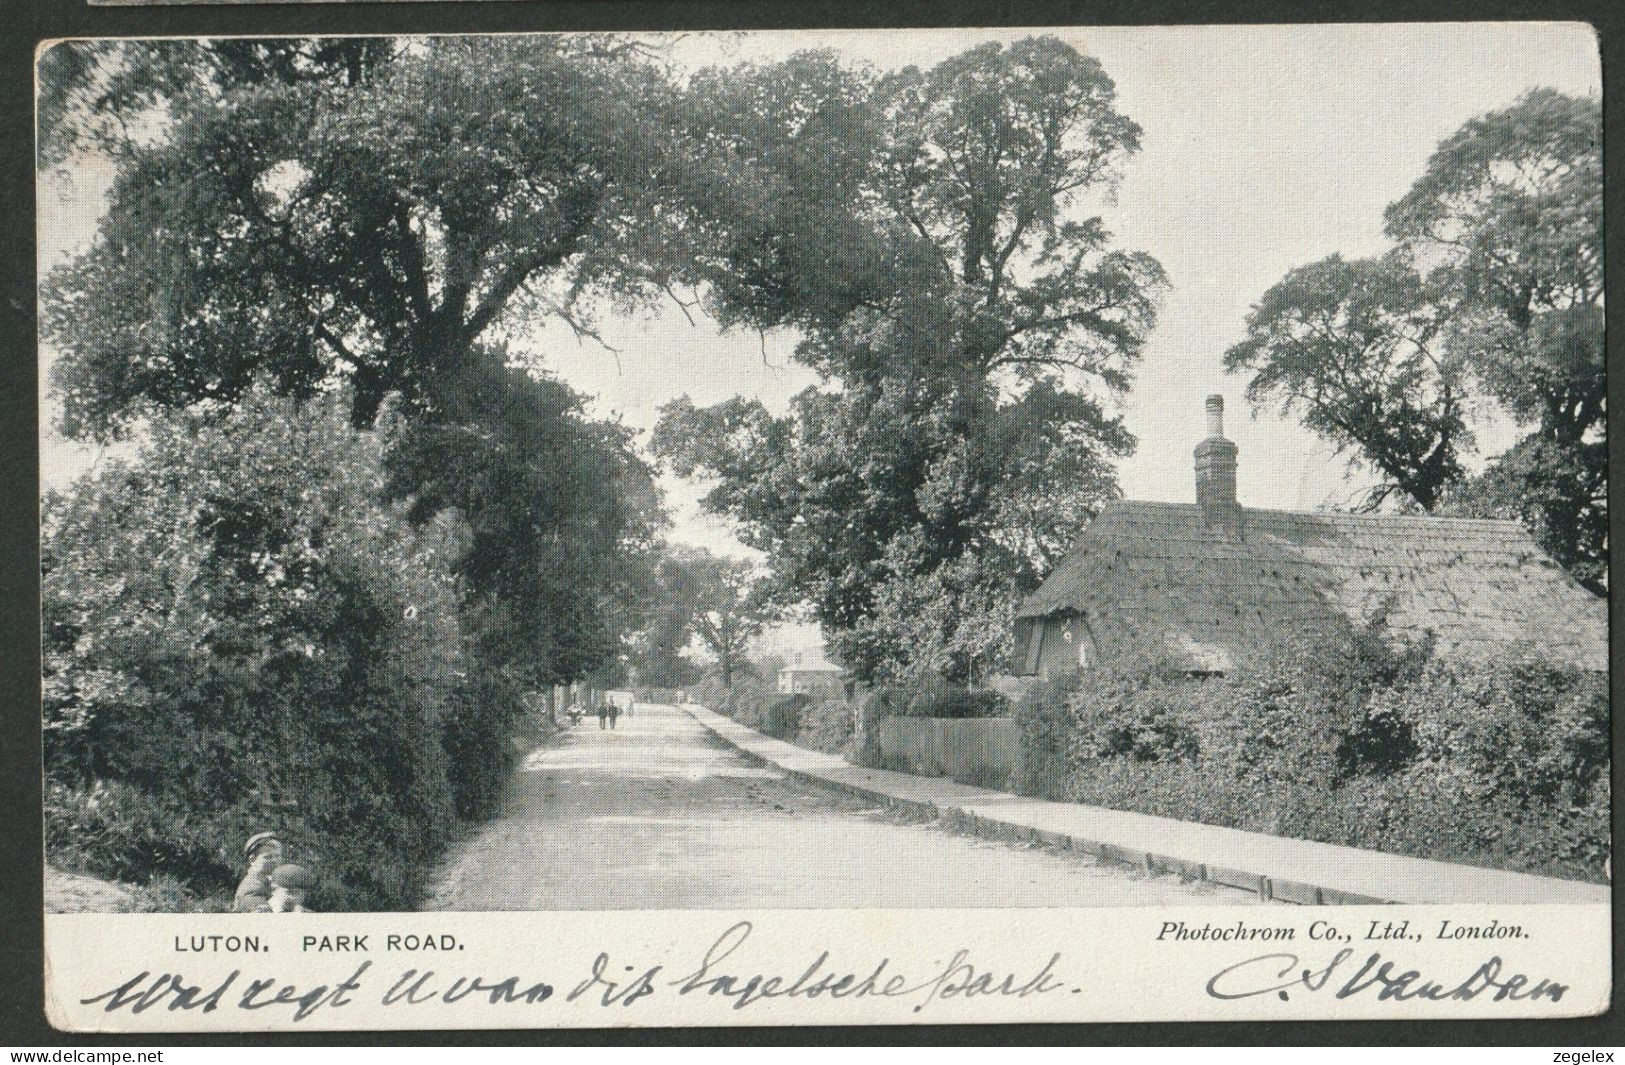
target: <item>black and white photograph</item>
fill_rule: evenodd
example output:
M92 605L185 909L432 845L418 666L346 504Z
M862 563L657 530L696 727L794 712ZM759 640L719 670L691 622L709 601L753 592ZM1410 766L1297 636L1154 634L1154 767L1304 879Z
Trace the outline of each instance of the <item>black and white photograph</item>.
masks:
M1610 873L1608 552L1601 71L1590 26L1531 23L80 39L42 47L37 66L46 952L88 944L91 915L166 915L163 958L74 983L59 1016L117 1025L123 975L246 965L203 934L228 929L245 953L311 953L321 915L409 915L388 950L482 950L447 914L593 916L599 927L691 929L712 944L684 995L747 954L745 913L831 910L1037 932L1063 912L1203 951L1190 994L1317 1014L1315 998L1229 977L1270 939L1330 938L1348 978L1372 951L1458 951L1425 972L1470 1010L1594 1012L1607 1004ZM995 967L1010 1019L1066 1019L1084 1003L1060 945L1054 959ZM1593 951L1540 930L1598 920ZM486 946L524 925L482 917Z

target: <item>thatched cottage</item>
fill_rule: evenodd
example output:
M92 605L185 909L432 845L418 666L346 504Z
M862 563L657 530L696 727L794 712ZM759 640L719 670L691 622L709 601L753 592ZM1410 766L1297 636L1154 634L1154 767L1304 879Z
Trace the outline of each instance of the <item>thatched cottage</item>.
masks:
M1606 670L1608 653L1606 603L1574 582L1515 522L1431 517L1291 512L1241 507L1236 494L1237 447L1223 433L1221 397L1207 400L1208 436L1196 448L1196 504L1121 501L1109 504L1085 530L1078 544L1018 610L1015 632L1016 673L1049 676L1083 667L1117 651L1163 651L1192 672L1225 672L1247 651L1280 634L1326 632L1385 610L1390 630L1402 637L1431 632L1441 653L1454 656L1510 657L1529 654L1591 670Z

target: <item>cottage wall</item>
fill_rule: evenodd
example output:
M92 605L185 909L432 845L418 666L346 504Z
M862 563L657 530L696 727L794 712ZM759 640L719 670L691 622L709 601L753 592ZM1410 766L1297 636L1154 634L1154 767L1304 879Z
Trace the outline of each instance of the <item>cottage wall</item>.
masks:
M1043 619L1034 629L1034 639L1041 639L1035 662L1030 653L1025 664L1035 666L1029 672L1044 677L1060 676L1077 670L1081 665L1098 660L1098 649L1091 633L1081 620L1074 618L1053 617ZM1080 658L1080 647L1084 653Z

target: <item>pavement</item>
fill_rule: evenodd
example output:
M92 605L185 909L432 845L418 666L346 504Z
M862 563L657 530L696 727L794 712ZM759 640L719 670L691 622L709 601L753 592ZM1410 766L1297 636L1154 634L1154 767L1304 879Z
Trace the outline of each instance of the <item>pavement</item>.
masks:
M1265 899L1301 903L1548 903L1609 904L1610 886L1416 858L1077 804L1054 802L963 785L950 780L854 766L837 756L815 752L771 738L703 707L689 704L682 709L759 765L771 766L809 784L841 790L852 796L968 823L987 837L1037 841L1138 866L1150 872L1173 871L1198 880L1248 890Z
M1155 874L1040 844L992 841L947 829L872 798L807 783L786 770L747 757L682 708L642 704L614 730L602 730L591 717L531 751L516 774L499 815L451 850L424 908L455 911L660 909L1034 907L1254 903L1256 895L1167 873Z

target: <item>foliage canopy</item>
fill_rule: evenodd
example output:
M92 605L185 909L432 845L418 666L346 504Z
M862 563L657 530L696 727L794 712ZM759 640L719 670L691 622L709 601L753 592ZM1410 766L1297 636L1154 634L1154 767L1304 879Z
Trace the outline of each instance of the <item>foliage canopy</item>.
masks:
M580 308L596 298L636 298L656 268L637 236L655 215L660 118L669 88L659 70L601 38L431 38L402 48L375 41L62 44L47 54L47 142L64 146L76 132L114 153L119 171L95 245L45 281L44 332L61 351L55 374L70 435L115 436L155 407L225 411L263 379L279 393L305 399L345 385L357 426L371 426L389 395L410 425L388 457L390 494L413 499L417 521L454 507L470 522L473 543L459 564L483 650L534 683L577 678L613 653L629 602L622 593L660 516L651 481L622 429L588 422L570 390L512 363L504 339L549 313L591 330ZM114 138L138 118L148 136Z
M687 104L706 119L694 152L718 194L692 199L702 240L694 268L722 321L801 330L797 357L820 373L826 384L797 396L786 418L739 399L702 410L682 399L666 408L653 445L677 472L711 479L707 507L739 522L745 541L770 553L783 598L810 601L841 656L865 679L909 669L914 655L896 629L920 597L1011 595L1035 582L1082 520L1117 490L1109 462L1132 443L1106 402L1127 387L1133 361L1152 323L1163 272L1150 256L1113 249L1103 224L1079 208L1110 189L1116 168L1138 147L1139 127L1116 110L1114 86L1096 60L1051 37L979 46L923 72L913 67L880 78L819 54L697 77ZM937 666L960 678L993 664L1001 646L972 647L950 631L957 652L936 656ZM965 601L938 612L946 621L986 627ZM977 571L943 580L946 565Z
M1606 391L1603 325L1601 122L1599 101L1537 88L1507 108L1474 118L1440 144L1412 188L1386 210L1386 229L1396 246L1379 258L1349 261L1336 256L1295 269L1266 293L1247 318L1248 336L1226 354L1227 369L1252 373L1248 388L1251 399L1301 413L1304 423L1340 446L1352 448L1384 478L1367 503L1375 506L1394 493L1419 508L1521 520L1578 580L1599 591L1606 579ZM1466 416L1480 396L1492 400L1525 434L1472 476L1462 460L1473 449Z

